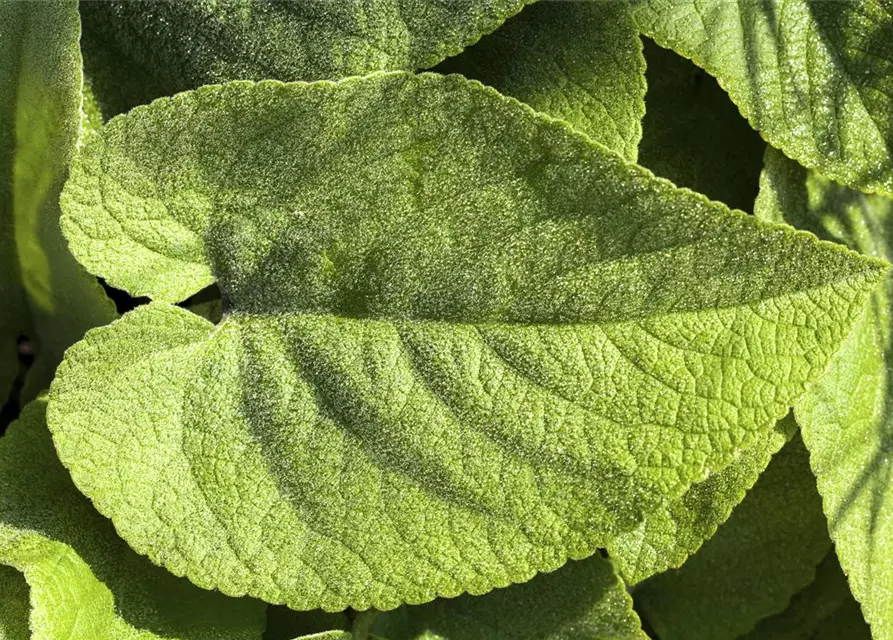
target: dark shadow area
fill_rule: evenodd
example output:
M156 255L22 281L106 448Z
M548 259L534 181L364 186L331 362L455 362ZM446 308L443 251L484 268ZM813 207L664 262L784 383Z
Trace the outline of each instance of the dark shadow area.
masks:
M125 313L150 302L149 297L133 297L124 291L113 287L99 277L100 283L107 296L114 302L118 314L122 315Z

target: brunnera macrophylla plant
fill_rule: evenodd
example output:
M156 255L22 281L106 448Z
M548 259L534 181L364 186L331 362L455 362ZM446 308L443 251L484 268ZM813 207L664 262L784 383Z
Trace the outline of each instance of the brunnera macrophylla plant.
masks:
M890 276L893 236L893 2L889 0L543 0L135 1L3 0L0 8L0 420L0 638L243 640L714 639L893 638L893 407Z

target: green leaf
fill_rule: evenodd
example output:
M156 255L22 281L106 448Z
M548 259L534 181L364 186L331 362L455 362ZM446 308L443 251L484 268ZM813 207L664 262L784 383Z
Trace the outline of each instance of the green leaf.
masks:
M377 616L373 631L391 640L419 640L433 638L448 640L477 640L481 638L498 638L502 640L614 640L647 639L632 608L632 600L609 561L597 554L585 560L570 562L553 573L543 574L524 584L510 586L479 597L466 595L447 600L440 599L426 605L415 607L405 607Z
M78 143L81 120L81 59L78 44L80 29L76 2L64 0L51 2L3 2L0 7L1 40L8 40L17 48L4 55L0 76L12 100L4 109L0 128L9 127L15 136L1 143L12 172L5 177L0 173L0 181L12 180L11 208L3 214L12 218L22 286L28 303L29 327L26 331L35 342L37 358L28 374L23 393L29 399L48 386L65 349L81 338L87 329L108 323L116 317L114 307L94 278L85 272L70 254L59 225L59 196Z
M205 85L232 80L276 79L285 81L334 79L381 70L414 70L432 67L498 27L509 17L519 12L528 0L456 0L429 2L414 0L342 0L321 2L316 0L197 2L142 0L113 0L104 2L84 2L81 7L84 23L84 52L88 72L107 116L115 115L152 99Z
M29 589L23 575L11 567L0 565L0 640L28 640L31 636L29 626Z
M784 610L792 597L814 579L817 566L830 548L821 502L809 466L808 453L797 435L773 459L732 515L703 546L699 551L680 567L655 576L640 586L634 594L638 609L662 640L722 640L750 632L760 620Z
M770 459L797 430L793 418L788 417L778 423L775 429L742 452L728 467L693 486L681 497L648 515L636 529L621 534L606 545L611 557L620 570L627 584L633 585L667 569L678 567L716 532L717 528L728 519L733 509L743 498L769 463Z
M728 96L714 79L689 61L673 52L655 45L650 39L644 39L644 51L647 67L646 113L642 123L643 130L638 162L658 175L669 179L679 186L690 188L735 208L750 211L757 193L765 143L740 114Z
M876 639L893 639L893 540L893 415L893 384L891 330L891 279L886 279L873 293L871 302L825 374L794 407L808 449L837 554ZM777 220L784 219L872 256L887 257L893 255L893 200L877 196L866 196L797 166L775 150L767 153L762 192L756 208L757 215Z
M793 598L789 607L781 613L763 620L743 640L812 640L816 638L859 640L871 640L870 630L862 618L858 605L851 595L848 583L832 550L818 567L815 580Z
M645 60L642 55L642 47L628 4L624 2L546 2L534 4L506 22L501 28L458 56L446 60L435 70L444 73L459 73L492 86L504 94L521 100L536 110L566 121L582 132L632 161L636 160L642 130L641 119L645 112Z
M263 640L290 640L295 637L336 630L348 630L352 626L346 613L328 613L317 610L298 612L283 606L272 606L267 606L267 622Z
M112 121L83 149L63 195L64 225L78 259L131 293L175 301L218 279L227 315L217 327L185 310L158 302L137 309L69 350L52 388L49 421L61 457L78 483L135 549L198 584L300 608L388 608L468 591L477 595L587 556L766 435L809 381L819 375L888 265L780 226L768 225L657 178L553 119L462 77L392 73L330 84L231 83L165 99Z
M636 0L634 17L645 35L687 57L716 77L746 118L768 142L802 164L840 182L862 190L893 195L893 2L887 0L824 2L805 0L744 0L713 2L694 0Z
M32 605L31 622L35 639L108 640L168 638L220 640L259 639L264 626L264 605L256 601L231 599L219 594L202 591L181 578L176 578L133 552L116 534L111 524L94 510L90 502L78 492L57 458L44 419L46 401L41 398L27 405L18 421L11 425L0 443L0 561L23 572L30 584Z

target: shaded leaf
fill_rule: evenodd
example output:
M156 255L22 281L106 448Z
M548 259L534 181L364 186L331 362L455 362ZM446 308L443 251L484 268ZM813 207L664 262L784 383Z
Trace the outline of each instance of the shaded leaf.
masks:
M635 17L642 31L661 45L689 58L717 78L744 115L769 143L801 163L854 188L893 195L893 0L826 2L806 0L747 0L704 2L697 0L635 0Z
M28 405L0 442L0 561L23 572L30 584L32 605L31 624L35 639L108 640L165 638L227 640L260 638L264 624L264 605L256 601L239 601L199 589L182 579L175 577L130 550L124 541L117 537L111 523L99 515L75 487L57 459L44 420L45 400L41 398Z
M31 636L29 626L29 589L23 575L11 567L0 565L0 640L28 640Z
M817 566L830 548L819 496L809 466L809 455L797 435L773 459L732 515L702 547L699 551L680 567L655 576L635 590L636 607L662 640L722 640L750 632L760 620L784 610L792 597L814 579Z
M624 2L583 2L559 0L536 3L507 21L502 27L456 57L447 59L434 70L443 73L459 73L492 86L504 94L521 100L536 110L564 120L580 131L631 160L635 161L642 129L641 120L645 112L645 61L642 55L642 46L628 4Z
M761 621L754 630L741 640L813 640L817 638L856 640L871 640L870 631L861 614L858 605L851 595L848 583L832 550L818 567L814 581L794 597L785 611Z
M847 574L854 596L860 601L875 638L893 638L893 503L893 376L891 372L891 279L887 279L874 291L871 302L824 375L794 407L810 457L841 566ZM867 196L837 184L799 166L772 149L767 153L762 192L756 206L757 215L767 219L788 221L872 256L887 257L893 255L893 200L877 196Z
M442 599L417 607L407 606L378 616L372 630L391 640L420 640L430 638L441 638L445 640L477 640L483 638L498 638L502 640L614 640L647 639L632 608L632 600L609 561L597 554L585 560L571 562L552 573L538 575L527 583L509 586L478 597L466 595L453 599Z
M299 608L387 608L508 585L590 554L766 435L809 381L819 375L888 265L729 209L661 180L551 118L461 77L391 73L329 84L233 83L182 94L113 120L84 148L63 196L66 232L78 257L118 287L174 302L218 280L227 316L217 326L161 301L139 308L71 348L53 386L49 420L60 455L78 483L135 549L199 584Z
M729 466L694 485L681 497L649 514L636 529L622 534L608 544L607 549L627 583L632 585L669 568L677 568L717 531L717 527L727 520L733 509L743 498L769 463L770 459L797 430L792 417L786 417L769 434L741 452Z
M757 193L765 143L740 114L727 95L713 78L689 61L673 52L655 45L650 39L644 39L644 52L647 63L646 113L642 123L642 137L639 152L639 163L676 184L704 194L731 207L750 212Z

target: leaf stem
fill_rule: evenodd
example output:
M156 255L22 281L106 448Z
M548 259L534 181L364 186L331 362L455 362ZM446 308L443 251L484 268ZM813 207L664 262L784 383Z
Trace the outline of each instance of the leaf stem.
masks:
M352 628L353 640L368 640L370 631L375 618L379 612L375 609L368 609L368 610L358 612L354 619Z

